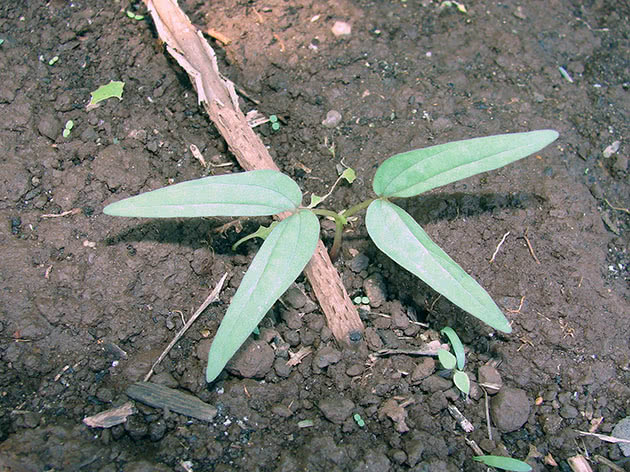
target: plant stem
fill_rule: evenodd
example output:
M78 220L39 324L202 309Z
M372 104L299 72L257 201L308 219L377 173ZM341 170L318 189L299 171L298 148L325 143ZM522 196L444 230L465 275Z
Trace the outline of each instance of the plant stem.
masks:
M364 201L341 212L341 215L346 218L348 218L365 209L376 199L372 198Z

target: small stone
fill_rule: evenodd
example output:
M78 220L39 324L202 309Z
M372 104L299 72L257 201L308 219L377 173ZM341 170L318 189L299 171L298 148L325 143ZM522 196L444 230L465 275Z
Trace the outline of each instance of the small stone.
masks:
M571 405L565 405L560 409L560 413L559 411L561 417L567 419L572 419L577 417L579 413L577 409Z
M347 368L346 373L349 376L354 377L362 374L364 370L364 369L363 365L359 364L352 364Z
M342 397L334 396L321 400L319 403L319 408L328 420L336 424L342 424L351 414L355 407L354 403L348 399Z
M490 365L483 365L478 370L478 383L482 385L490 395L494 395L501 389L502 385L502 379L500 374L497 369Z
M351 33L352 28L350 24L345 22L340 21L336 21L331 29L332 33L337 37L350 35Z
M50 114L45 114L40 116L40 120L38 124L38 130L40 134L54 141L61 133L61 123L56 119L54 115Z
M378 416L379 420L389 417L394 422L396 431L402 434L409 431L409 427L405 424L407 413L405 409L399 405L395 399L391 398L383 403L383 404L379 409Z
M288 289L283 296L283 300L292 307L298 310L305 306L308 300L308 299L300 289L294 286Z
M287 360L279 357L274 360L274 369L278 377L284 378L288 378L290 374L292 369L291 365L287 364Z
M329 346L323 346L315 355L313 361L315 365L321 369L328 367L330 365L338 363L341 359L341 352Z
M375 273L370 276L364 281L363 286L364 292L369 299L371 307L378 308L386 301L387 296L387 292L384 280L380 273Z
M422 381L420 387L424 391L430 393L447 390L452 387L452 382L449 380L444 378L437 375L431 375Z
M620 172L624 172L628 171L628 165L629 161L628 157L627 157L623 155L618 155L615 162L613 166L614 169Z
M262 378L272 369L274 361L274 351L268 344L262 341L249 339L239 350L226 366L226 370L231 373L246 378Z
M412 374L411 380L413 385L419 383L426 378L433 374L435 367L435 360L429 357L425 357L417 364Z
M347 263L347 265L350 269L352 271L356 273L360 273L361 271L366 270L369 265L369 259L364 253L360 253Z
M494 423L501 431L506 432L516 431L524 425L528 418L530 410L530 404L525 391L520 389L512 388L504 388L492 399L490 409Z
M401 310L395 310L392 312L391 319L393 328L398 329L402 329L402 330L406 329L409 325L410 321L407 315Z
M136 440L144 437L148 432L148 426L144 419L138 414L129 416L124 424L124 428L131 437L131 438Z
M327 114L327 115L324 121L321 122L324 127L332 129L339 125L342 119L342 116L338 111L334 110L330 110Z
M367 327L364 333L367 344L370 349L376 351L382 349L383 343L380 337L377 332L377 330L372 327Z
M630 440L630 416L628 416L619 421L615 426L612 431L612 436L623 439ZM619 446L624 456L629 457L630 455L630 444L626 443L619 443Z
M164 420L159 420L153 422L149 424L149 437L151 441L155 442L161 440L164 436L166 432L167 428L166 424Z

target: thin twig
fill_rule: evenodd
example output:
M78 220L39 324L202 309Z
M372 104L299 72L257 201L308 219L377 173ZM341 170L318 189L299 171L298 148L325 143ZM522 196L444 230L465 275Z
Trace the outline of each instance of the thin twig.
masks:
M491 425L489 408L488 395L486 388L482 388L484 392L485 400L485 412L487 425L488 433L488 437L491 442L493 439Z
M501 247L510 233L508 230L503 236L501 240L498 244L489 262L492 263L494 262L495 258L499 251Z
M608 200L609 199L604 198L604 201L608 204L610 208L614 210L626 212L626 213L630 214L630 209L626 208L618 207L612 205Z
M524 238L526 242L530 253L536 262L536 263L540 265L541 264L535 253L531 243L529 240L527 235L528 229L526 229L524 234Z
M587 436L592 436L604 441L612 443L621 443L630 444L630 440L607 435L605 435L597 433L593 433L576 430L580 435Z
M41 218L55 218L78 214L78 213L82 212L80 208L73 208L73 209L65 211L61 213L57 214L45 214L41 215Z
M600 455L594 455L593 458L596 462L603 464L607 466L614 472L625 472L625 469L622 468L618 466L613 462L606 458Z
M460 412L458 408L453 405L449 404L447 407L448 411L451 415L458 423L463 430L467 433L470 433L474 431L474 427L470 421Z
M465 436L464 438L466 442L472 449L475 454L479 456L484 455L484 453L474 440L469 439Z
M181 329L154 363L144 379L145 383L149 380L153 373L155 368L164 358L183 335L200 315L208 306L211 303L217 299L228 274L226 272L215 287L211 293Z

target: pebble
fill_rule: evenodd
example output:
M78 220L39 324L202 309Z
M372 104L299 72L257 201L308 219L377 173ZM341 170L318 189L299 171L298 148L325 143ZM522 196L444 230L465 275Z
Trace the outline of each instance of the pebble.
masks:
M630 416L624 418L616 424L612 431L612 436L623 439L630 440ZM619 443L619 446L624 456L629 457L630 455L630 444L626 443Z
M412 374L411 380L413 385L419 383L426 378L432 375L435 369L435 360L429 357L425 357L417 364Z
M337 363L341 360L341 352L329 346L324 346L316 353L313 360L315 365L321 369Z
M288 289L283 296L283 300L292 307L298 310L305 306L308 300L308 299L300 289L294 286Z
M451 381L442 377L438 375L431 375L422 381L420 386L422 390L426 392L431 393L448 390L452 385Z
M257 340L248 340L241 348L231 360L227 363L226 370L231 373L246 378L262 378L272 369L275 357L273 349L269 345L263 341Z
M337 424L341 424L350 416L356 405L351 401L349 399L337 396L331 396L320 401L318 406L326 418L333 423Z
M338 111L334 110L330 110L327 114L327 115L324 121L322 121L322 125L327 128L334 128L338 125L339 125L342 119L342 116Z
M530 410L530 403L524 390L515 388L503 388L497 395L493 397L490 407L492 418L495 424L501 431L506 432L516 431L524 425L528 418Z
M61 135L61 123L51 114L43 114L40 118L38 125L38 130L40 134L54 141L58 137Z
M350 24L345 22L340 21L336 21L331 29L332 33L337 37L350 35L351 33L352 28Z
M363 284L363 290L370 301L370 305L375 308L379 307L386 301L387 295L387 291L383 277L380 273L374 273L365 280Z
M478 368L478 382L481 384L485 384L484 389L491 395L498 393L503 384L501 376L497 369L490 365L484 365ZM486 385L496 385L497 388L490 387Z
M360 273L361 271L366 270L369 265L369 259L364 253L360 253L357 255L346 264L350 269L352 271L356 273Z

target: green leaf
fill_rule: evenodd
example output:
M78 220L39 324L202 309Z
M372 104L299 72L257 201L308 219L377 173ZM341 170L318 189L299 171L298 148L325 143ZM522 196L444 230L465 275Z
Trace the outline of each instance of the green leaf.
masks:
M444 349L438 349L437 353L438 359L443 367L448 370L454 369L456 365L456 357L448 351Z
M522 461L508 457L489 455L485 455L483 456L477 456L473 457L474 460L489 466L509 471L520 472L528 472L532 470L530 465Z
M356 174L353 168L346 168L341 175L341 177L345 179L348 183L352 184L356 178Z
M465 352L464 347L460 339L456 333L452 328L447 326L441 330L441 334L443 334L447 336L450 342L454 352L457 359L457 365L458 369L463 370L465 365Z
M308 208L313 208L315 207L325 199L313 193L311 195L311 200L309 206L308 204Z
M303 210L287 218L278 224L264 242L247 271L223 319L210 348L206 376L207 382L212 382L220 373L229 360L245 341L267 312L298 276L313 255L319 236L319 220L310 210Z
M530 132L499 135L452 142L400 154L390 157L378 168L373 183L373 188L376 194L383 197L411 197L440 186L480 173L499 168L542 149L558 137L558 132L551 130L541 130Z
M259 216L276 214L286 211L293 211L301 204L302 194L297 184L289 177L277 171L271 170L260 170L247 172L208 177L176 184L119 201L109 205L103 211L107 214L116 216L165 218L174 217L237 216Z
M248 235L240 239L232 246L232 250L234 251L242 244L247 241L251 239L257 238L266 239L273 229L279 222L272 222L269 226L259 225L259 228L255 232Z
M468 376L465 372L458 370L454 371L453 379L454 383L457 388L466 395L468 395L470 390L470 381Z
M418 277L453 303L499 331L510 333L512 329L504 315L483 288L456 263L437 245L428 236L409 214L399 207L385 200L374 200L367 209L366 226L370 236L378 248L400 265Z
M125 83L121 81L110 81L110 83L99 87L99 88L92 92L91 93L91 100L88 106L93 106L104 100L114 97L122 99L123 90Z

